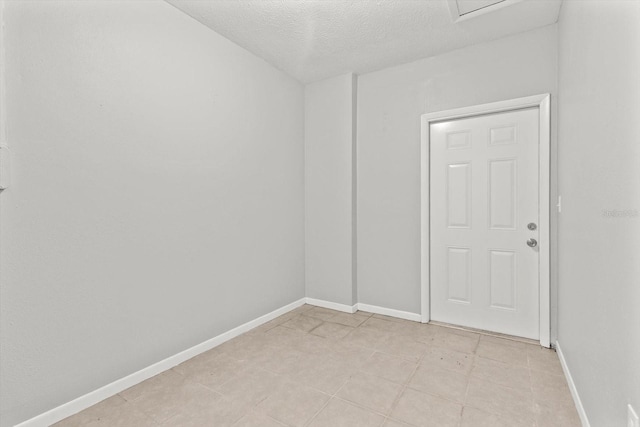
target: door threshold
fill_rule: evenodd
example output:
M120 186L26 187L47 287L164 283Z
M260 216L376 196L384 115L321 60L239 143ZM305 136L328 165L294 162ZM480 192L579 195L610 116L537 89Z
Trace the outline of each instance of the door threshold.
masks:
M469 332L477 333L481 335L485 335L508 340L519 342L527 344L536 345L540 346L540 342L536 340L510 335L489 331L456 325L432 320L428 322L428 324L436 326L459 330Z

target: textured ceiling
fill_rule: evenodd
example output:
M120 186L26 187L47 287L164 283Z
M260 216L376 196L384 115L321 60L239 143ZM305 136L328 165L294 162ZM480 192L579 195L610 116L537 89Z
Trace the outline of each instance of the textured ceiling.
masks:
M215 31L301 81L307 83L349 72L364 73L438 54L465 46L498 38L547 25L557 21L561 0L522 0L488 13L456 23L452 18L447 0L183 0L166 0Z

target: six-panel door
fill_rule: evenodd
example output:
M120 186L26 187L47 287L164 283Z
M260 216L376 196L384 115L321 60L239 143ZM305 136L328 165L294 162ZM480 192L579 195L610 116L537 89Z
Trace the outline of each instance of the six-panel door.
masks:
M538 230L530 230L527 225L538 223L538 121L539 109L533 108L435 123L430 125L430 255L431 320L535 339L539 339L539 292L538 247L526 244L529 239L538 239Z

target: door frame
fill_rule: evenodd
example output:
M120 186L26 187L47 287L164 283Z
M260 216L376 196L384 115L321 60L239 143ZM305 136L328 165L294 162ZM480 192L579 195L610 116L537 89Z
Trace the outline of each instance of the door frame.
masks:
M430 321L430 154L430 127L431 123L530 108L539 108L539 227L539 322L540 344L544 347L550 347L550 207L550 93L531 96L425 114L421 118L421 151L420 155L421 169L421 307L422 324Z

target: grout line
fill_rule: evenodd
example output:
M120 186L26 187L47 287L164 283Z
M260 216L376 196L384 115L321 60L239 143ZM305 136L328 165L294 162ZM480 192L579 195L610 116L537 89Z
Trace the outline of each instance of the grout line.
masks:
M444 322L430 321L428 324L435 326L451 329L474 333L481 335L493 337L526 344L540 346L539 342L531 339L515 336L493 332L480 329L471 328L445 323Z

